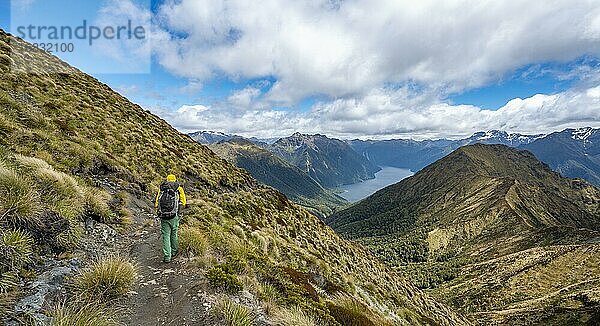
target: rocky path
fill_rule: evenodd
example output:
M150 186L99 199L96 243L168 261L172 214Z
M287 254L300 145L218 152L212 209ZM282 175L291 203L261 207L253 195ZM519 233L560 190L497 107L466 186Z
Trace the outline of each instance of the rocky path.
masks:
M160 242L157 221L133 233L129 255L137 265L139 275L135 289L125 303L126 308L123 322L128 325L217 325L217 322L210 312L210 308L215 304L209 301L211 297L205 293L206 283L204 276L190 271L185 268L186 258L179 256L168 264L162 262Z

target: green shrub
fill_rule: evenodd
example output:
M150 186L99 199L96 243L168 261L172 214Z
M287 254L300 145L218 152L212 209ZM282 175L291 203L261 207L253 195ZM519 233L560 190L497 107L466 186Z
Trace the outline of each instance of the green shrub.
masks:
M232 293L236 293L243 290L243 283L234 275L226 273L221 267L215 266L208 270L206 274L207 279L209 280L209 284L214 287L222 289L227 292Z
M181 250L190 252L196 255L203 255L206 250L208 245L208 241L206 237L203 232L196 228L192 227L185 226L180 229L179 234L179 243Z
M109 309L106 307L97 303L79 304L81 303L73 303L58 305L50 314L53 319L52 324L54 326L110 326L119 325L116 311Z
M23 266L31 261L31 256L33 253L34 240L28 235L20 230L13 230L11 231L4 231L1 236L0 241L0 271L18 271Z
M0 167L0 203L0 223L7 224L14 227L21 227L25 225L39 225L39 217L42 207L34 184L26 177L12 170L5 167Z
M108 301L116 299L124 295L132 289L137 274L136 267L126 259L121 257L109 257L100 260L94 263L80 274L74 278L74 288L76 293L85 301Z
M223 299L217 307L218 312L223 318L228 326L250 326L255 324L255 317L253 313L247 308L241 305L236 304L227 299Z

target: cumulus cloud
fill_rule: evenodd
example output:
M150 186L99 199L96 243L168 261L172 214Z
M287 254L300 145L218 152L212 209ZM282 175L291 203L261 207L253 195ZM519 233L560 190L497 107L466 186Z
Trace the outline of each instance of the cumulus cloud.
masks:
M142 27L144 29L143 38L115 37L111 39L104 37L95 40L94 49L98 54L102 54L112 59L107 64L110 68L107 72L132 73L150 73L151 67L152 43L151 44L152 34L152 15L148 8L133 1L129 0L107 0L99 10L96 18L93 24L101 28L108 26L115 28L118 26L126 26L131 23L132 28Z
M294 103L307 96L321 93L333 97L362 96L381 85L409 80L451 91L480 86L526 64L551 61L568 61L584 55L600 56L600 8L595 1L580 1L560 0L550 2L522 0L500 1L377 1L362 0L346 1L317 0L305 1L264 0L259 5L245 0L202 0L168 1L160 8L158 17L164 32L159 37L165 45L156 48L160 63L172 72L185 77L207 80L216 74L223 74L232 78L252 78L274 75L277 80L266 97L275 102Z
M262 93L259 88L251 87L247 87L237 91L230 95L227 100L228 104L235 108L239 109L244 110L248 109L254 103L256 98Z
M468 105L454 105L433 101L425 94L417 94L405 87L397 89L375 89L359 99L341 99L317 104L307 113L289 110L226 110L221 108L200 106L193 107L183 106L176 113L163 112L172 124L185 132L200 130L214 130L246 136L255 136L268 138L286 136L296 131L311 133L326 133L332 136L344 138L371 138L378 139L395 137L400 138L458 138L467 136L478 131L495 129L528 134L547 133L573 127L589 126L600 127L600 87L569 91L552 95L539 94L525 99L514 99L496 111L487 110Z

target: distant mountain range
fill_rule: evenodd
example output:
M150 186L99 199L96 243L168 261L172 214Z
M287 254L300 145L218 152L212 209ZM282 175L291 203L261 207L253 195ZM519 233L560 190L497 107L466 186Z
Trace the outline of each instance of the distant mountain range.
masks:
M326 222L340 233L363 244L385 261L399 270L423 288L432 288L437 297L484 324L578 324L590 318L597 318L600 305L600 279L591 276L600 273L600 195L600 190L583 181L561 177L529 152L500 145L475 144L463 147L401 182L383 189L360 202L329 217ZM570 140L586 143L594 132L570 132L556 136L561 140L565 134L576 136Z
M334 187L346 184L350 184L359 182L363 180L374 178L374 174L381 169L353 150L346 142L321 135L309 135L296 133L289 137L282 138L268 147L270 151L299 168L321 184L326 187Z
M550 134L534 142L520 147L535 153L536 157L547 164L556 171L567 177L584 179L599 187L600 187L600 129L581 128L579 129L568 129L563 131Z
M230 140L234 138L238 139L243 138L248 140L253 143L259 145L272 144L280 138L258 138L254 137L246 138L238 135L222 133L223 132L207 131L198 131L188 134L191 138L204 145L215 144L222 141Z
M330 187L372 178L373 166L388 166L409 169L415 172L433 163L463 146L477 143L490 144L500 144L512 147L527 149L536 155L539 159L564 176L584 179L595 185L600 187L600 130L591 128L582 128L578 129L569 129L547 135L526 135L496 130L476 133L470 137L458 140L443 139L418 141L405 139L383 140L349 140L345 141L354 151L364 157L367 161L356 159L354 155L341 145L334 145L338 140L319 135L313 136L298 134L280 140L251 138L250 141L270 151L306 172L313 170L309 174L326 187ZM328 153L332 148L346 152L344 158L351 158L348 164L354 165L351 172L337 170L340 165L327 165L326 169L318 164L317 160L334 157L334 162L336 153ZM204 144L212 144L238 136L214 132L197 132L189 136ZM299 153L293 146L295 153L290 153L290 144L294 143L307 145L298 147ZM332 171L336 173L325 175L316 171L319 169L327 173ZM308 162L301 159L302 155L308 155ZM304 147L314 149L304 151ZM318 138L323 141L314 142Z
M320 216L331 214L336 208L348 204L344 199L336 195L330 190L325 189L316 181L304 172L265 149L258 146L246 139L233 137L227 140L223 140L215 144L208 145L211 150L235 165L246 170L259 181L275 188L283 193L292 200L308 208L316 214Z
M365 180L374 178L374 175L380 168L356 152L346 142L321 135L311 135L296 133L288 137L281 138L276 140L252 138L246 140L268 151L307 174L311 178L318 182L322 186L328 188L334 188L341 185L355 183ZM221 133L201 131L189 135L195 140L204 144L213 144L234 139L244 139L243 137ZM277 178L285 178L284 174Z
M351 147L377 165L382 166L390 166L410 169L413 171L418 171L430 164L449 154L458 148L468 145L477 143L492 144L501 144L513 147L517 147L534 142L535 140L540 139L544 135L537 135L531 136L519 134L512 134L502 131L490 131L486 132L479 132L466 139L456 140L450 140L446 139L417 141L400 139L376 141L351 140L347 141Z

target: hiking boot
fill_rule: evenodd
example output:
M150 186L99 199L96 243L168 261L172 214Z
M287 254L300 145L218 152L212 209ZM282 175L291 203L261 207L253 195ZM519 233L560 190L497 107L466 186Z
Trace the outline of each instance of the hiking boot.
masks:
M174 251L171 256L171 258L173 258L177 257L178 253L178 251Z
M171 261L171 259L164 258L163 261L163 263L170 263Z

